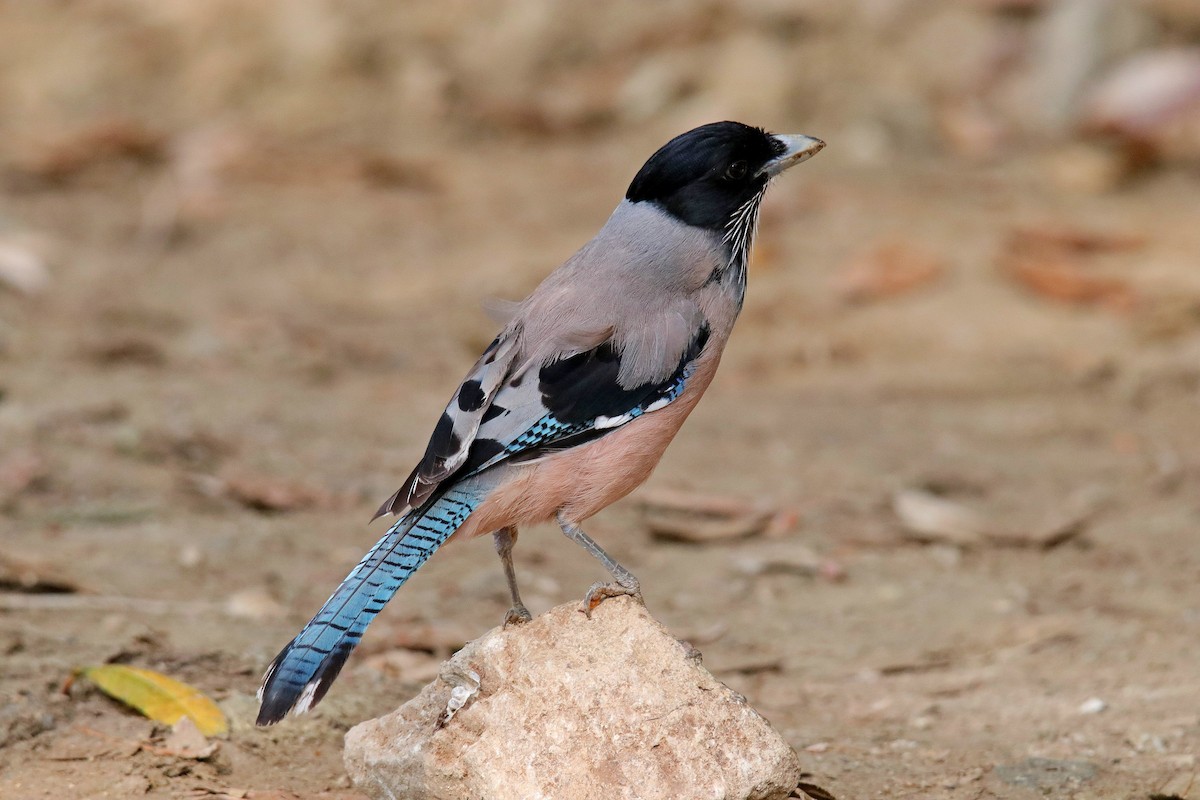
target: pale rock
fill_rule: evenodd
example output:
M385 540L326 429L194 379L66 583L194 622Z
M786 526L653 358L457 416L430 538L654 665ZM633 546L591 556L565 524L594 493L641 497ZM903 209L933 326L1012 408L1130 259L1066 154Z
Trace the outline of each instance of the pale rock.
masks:
M345 765L355 785L372 797L423 800L590 800L645 799L782 800L797 786L801 772L797 754L746 701L701 667L697 652L672 637L641 605L625 597L603 602L588 620L576 603L560 606L524 625L494 629L465 647L444 665L440 677L397 711L354 727L346 734Z
M225 607L226 612L235 617L254 620L263 620L279 618L284 615L285 609L272 597L267 589L263 587L251 587L239 591L233 594L226 600Z
M1184 48L1163 48L1140 53L1118 64L1094 85L1085 99L1081 124L1084 131L1111 135L1138 150L1147 151L1164 160L1200 161L1200 47Z
M1153 43L1155 39L1154 26L1139 5L1118 0L1053 0L1043 18L1033 56L1036 99L1031 111L1046 133L1062 133L1071 128L1077 118L1079 103L1088 86L1106 66Z
M50 274L47 264L46 243L36 236L16 234L1 234L0 239L0 287L7 287L27 296L37 295L44 291L50 282Z
M919 541L940 542L961 546L972 546L984 540L987 532L987 523L977 512L957 502L921 489L906 489L897 492L893 498L893 509L906 533Z

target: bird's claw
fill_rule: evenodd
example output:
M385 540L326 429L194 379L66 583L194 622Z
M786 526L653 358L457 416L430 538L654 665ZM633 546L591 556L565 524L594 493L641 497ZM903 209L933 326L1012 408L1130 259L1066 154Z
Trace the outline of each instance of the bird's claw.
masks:
M508 610L503 621L503 628L507 628L511 625L518 625L527 623L532 620L532 615L523 604L517 604Z
M640 587L636 582L630 585L617 582L610 583L596 582L590 589L584 599L580 610L590 619L593 611L605 600L613 597L628 596L634 599L639 603L644 603Z

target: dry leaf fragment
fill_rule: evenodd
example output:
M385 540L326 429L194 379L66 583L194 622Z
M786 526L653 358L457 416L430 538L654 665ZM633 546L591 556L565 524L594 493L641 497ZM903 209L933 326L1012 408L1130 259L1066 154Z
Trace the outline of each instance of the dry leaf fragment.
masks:
M342 500L321 488L273 476L259 475L242 472L232 472L222 478L221 483L225 494L246 508L266 513L292 512L312 509L338 507Z
M206 737L227 733L228 726L225 716L212 700L195 688L152 670L117 664L108 664L80 670L82 674L109 696L136 709L148 718L172 726L184 717L189 717Z
M758 509L763 503L758 503L734 496L669 489L645 489L636 496L643 508L676 511L685 511L712 516L725 517L738 516Z
M134 336L129 336L95 344L84 351L83 356L88 360L101 365L114 365L125 364L149 367L162 367L167 361L166 354L158 344L147 339Z
M44 458L30 450L19 450L0 461L0 503L5 502L29 490L38 488L44 485L50 477L49 467Z
M440 186L437 176L437 171L426 164L405 160L383 153L367 153L360 156L359 168L363 181L372 186L388 189L409 189L425 192L437 191Z
M644 515L644 521L652 536L661 540L683 542L699 544L748 538L762 532L767 526L774 515L770 510L724 520L700 519L685 515L648 512Z
M0 554L0 590L18 592L28 594L70 594L79 591L80 587L66 577L56 573L53 567L29 563Z
M940 656L933 656L927 660L908 662L899 662L882 666L877 671L879 675L886 676L920 673L943 670L952 666L951 658Z
M663 540L696 543L707 543L747 538L770 530L776 535L791 528L798 516L793 510L781 510L764 501L752 502L738 498L669 490L645 491L639 495L644 521L652 536Z
M1197 781L1197 774L1193 771L1178 773L1169 779L1154 792L1148 795L1148 800L1187 800L1194 797L1192 791Z
M782 656L769 653L746 653L742 652L734 655L723 660L719 657L715 659L715 663L709 666L710 671L719 674L729 674L733 673L747 675L782 672L784 661Z
M785 507L779 509L772 517L764 529L763 533L765 537L774 539L783 538L796 529L801 519L801 514L799 510L793 507Z
M1136 305L1137 297L1132 287L1122 279L1096 274L1088 270L1083 256L1106 252L1136 249L1144 244L1144 238L1132 235L1103 234L1067 228L1042 227L1017 229L1010 236L999 259L1000 270L1008 277L1026 289L1045 298L1068 304L1101 306L1119 312L1128 311Z
M771 542L740 552L733 560L733 567L741 573L752 577L767 574L789 574L809 576L822 575L826 570L827 562L809 547L793 542Z
M1076 263L1064 260L1022 258L1008 262L1006 273L1025 288L1045 298L1069 304L1102 306L1117 311L1129 310L1135 303L1133 291L1127 283L1118 279L1101 277L1087 273Z
M835 278L835 288L847 302L869 302L882 300L908 293L939 278L944 272L943 262L937 256L916 245L898 240L877 245L853 258L840 268Z
M420 684L427 683L438 676L440 669L440 663L438 659L422 651L400 648L368 656L361 661L363 667L379 672L391 678L397 678L402 681Z
M154 752L161 755L166 755L197 760L205 760L212 757L219 748L219 742L210 742L200 730L192 719L186 716L179 719L172 727L172 731L160 747L155 747Z
M33 155L14 167L15 177L36 184L63 184L94 166L107 162L125 159L146 163L162 161L165 153L166 139L162 134L148 129L138 122L126 119L108 119L96 122L49 146L39 153Z
M802 781L788 798L797 798L800 800L836 800L836 798L829 792L821 787L811 783Z
M1042 225L1015 228L1010 235L1009 249L1026 251L1040 249L1063 249L1082 254L1129 251L1140 249L1146 245L1147 239L1144 235L1133 233L1119 233L1094 231L1066 226Z

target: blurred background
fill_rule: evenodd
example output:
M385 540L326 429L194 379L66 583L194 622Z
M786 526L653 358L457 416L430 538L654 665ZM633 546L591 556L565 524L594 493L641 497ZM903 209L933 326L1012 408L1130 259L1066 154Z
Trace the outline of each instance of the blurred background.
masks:
M10 0L0 5L0 797L357 797L340 770L341 733L411 697L450 651L501 621L508 595L489 542L446 548L400 592L316 714L262 732L251 727L260 672L381 532L362 523L408 473L447 398L496 327L481 308L487 298L520 299L600 227L642 162L670 136L723 118L826 139L828 149L775 185L764 206L745 310L717 380L646 489L593 520L588 530L641 577L651 611L703 651L710 670L751 699L799 751L814 780L841 798L1189 797L1200 747L1200 555L1194 536L1200 517L1200 4L1193 0L747 0L725 2L329 2L325 0ZM150 667L189 681L218 699L234 729L204 761L150 745L161 732L85 686L59 691L72 668L111 661ZM548 527L522 535L516 562L533 613L579 598L598 574L592 560Z

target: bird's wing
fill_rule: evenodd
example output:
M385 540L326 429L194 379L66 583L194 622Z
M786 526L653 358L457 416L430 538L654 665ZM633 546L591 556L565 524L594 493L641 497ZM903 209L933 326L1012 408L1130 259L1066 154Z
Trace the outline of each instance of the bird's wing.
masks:
M667 377L627 387L620 382L626 356L611 337L584 351L561 354L545 363L517 363L514 345L502 335L485 353L454 396L436 426L423 459L403 486L380 509L377 515L403 513L427 500L448 477L468 477L506 461L527 461L594 440L642 415L663 408L680 396L709 337L708 325L699 325Z
M589 350L560 358L542 366L536 373L508 381L494 399L463 467L463 475L476 474L503 461L526 461L590 441L642 415L664 407L679 397L692 373L695 361L707 342L709 334L707 326L701 326L695 333L670 374L665 378L626 388L619 382L624 357L611 338Z
M518 347L518 337L507 329L489 345L454 394L435 427L422 459L401 487L377 511L375 518L390 513L401 515L427 501L443 481L461 468L467 460L478 431L494 399L513 370Z

